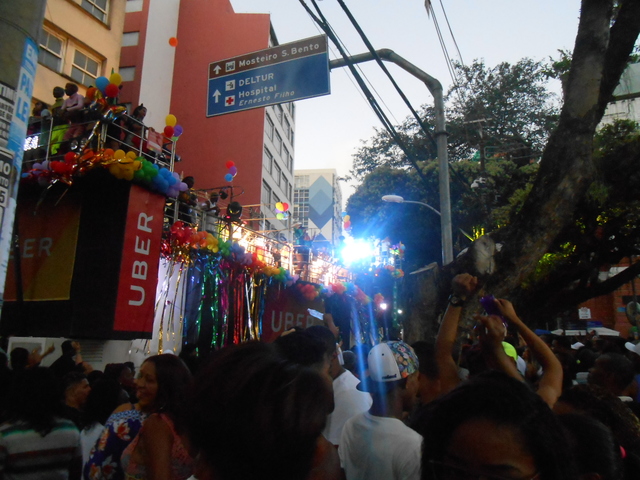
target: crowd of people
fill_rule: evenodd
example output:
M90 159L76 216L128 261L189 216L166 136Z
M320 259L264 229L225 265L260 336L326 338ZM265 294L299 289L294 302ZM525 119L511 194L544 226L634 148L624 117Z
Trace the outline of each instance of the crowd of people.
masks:
M167 479L236 480L253 478L374 480L379 479L627 480L640 478L640 422L637 415L640 344L591 336L578 339L538 336L523 323L508 299L491 299L497 315L476 315L473 336L461 342L460 325L465 305L478 294L477 278L464 274L454 277L450 300L434 342L420 341L410 345L399 339L387 339L369 348L359 345L342 352L333 324L287 331L271 344L252 342L223 348L206 359L197 359L187 347L183 358L168 353L148 357L137 370L130 364L110 364L102 371L95 371L82 358L79 343L64 342L61 356L48 368L39 366L43 354L16 349L10 353L11 369L4 354L0 354L0 479Z

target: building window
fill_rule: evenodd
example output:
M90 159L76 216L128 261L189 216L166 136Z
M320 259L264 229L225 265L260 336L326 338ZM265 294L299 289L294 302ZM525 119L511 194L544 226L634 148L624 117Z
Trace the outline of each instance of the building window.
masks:
M123 82L128 81L133 81L135 78L135 67L121 67L119 70L119 75L120 73Z
M309 205L299 205L295 204L294 207L294 221L301 223L301 227L305 228L308 227L309 219Z
M61 71L64 41L45 30L41 30L41 37L38 62L57 72Z
M268 114L266 118L267 121L265 130L268 138L273 140L274 128L274 124L272 120L270 118Z
M283 118L283 110L281 105L280 104L276 104L278 105L275 105L275 109L276 117L279 123L282 124Z
M143 10L143 0L127 0L126 6L125 7L125 11L126 13L133 12L138 12Z
M283 181L283 186L282 188L285 193L286 196L287 194L287 199L290 199L290 186L288 181L286 177L283 175L282 179Z
M279 165L275 164L274 167L274 171L273 176L276 184L280 186L282 173L280 166L279 168Z
M284 127L285 138L289 139L290 137L291 128L290 123L286 117L284 119L283 129Z
M284 145L283 147L283 152L282 154L283 162L287 170L291 171L291 167L290 162L291 162L290 155L288 150Z
M92 85L98 76L99 63L78 50L76 50L71 71L71 77L77 82L86 86Z
M309 175L297 175L294 180L296 189L302 189L309 188Z
M137 46L139 42L139 32L137 31L135 32L127 32L123 33L121 45L124 47L133 46Z
M290 142L293 147L295 147L294 138L294 131L292 128L290 135Z
M108 0L82 0L81 5L84 9L96 18L102 22L106 24L107 12L107 8Z
M275 205L280 202L281 202L281 199L274 193L272 197L273 202L273 206L275 209Z
M266 171L270 174L272 173L273 157L269 151L265 146L264 151L264 157L263 164Z
M275 135L274 145L276 152L280 155L282 152L282 139L279 133L276 130Z
M106 24L107 14L108 0L82 0L81 3L82 8L83 8L93 16L102 22Z
M261 200L264 205L269 205L271 202L271 195L272 191L269 185L264 181L263 180L263 184Z

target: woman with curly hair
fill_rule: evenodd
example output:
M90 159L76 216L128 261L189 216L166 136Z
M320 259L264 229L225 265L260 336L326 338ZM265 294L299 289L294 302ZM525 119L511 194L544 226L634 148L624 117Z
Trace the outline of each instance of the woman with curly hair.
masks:
M179 358L171 354L163 354L150 357L143 362L136 380L138 401L135 405L127 404L120 407L110 417L84 468L85 477L94 480L120 480L126 478L149 479L186 479L191 476L192 461L183 442L182 431L182 421L185 390L191 379L190 371Z

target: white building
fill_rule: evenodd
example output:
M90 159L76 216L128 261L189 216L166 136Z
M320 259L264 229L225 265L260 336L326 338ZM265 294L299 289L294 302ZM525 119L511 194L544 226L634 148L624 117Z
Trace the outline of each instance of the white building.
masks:
M342 204L342 194L336 169L309 169L307 170L295 170L294 174L295 178L293 221L301 223L313 241L313 245L317 247L326 247L330 250L338 244L339 238L342 234L342 222L341 218Z
M640 63L635 63L628 66L621 76L620 82L614 93L614 100L608 105L602 120L602 124L612 123L616 119L628 119L640 122Z

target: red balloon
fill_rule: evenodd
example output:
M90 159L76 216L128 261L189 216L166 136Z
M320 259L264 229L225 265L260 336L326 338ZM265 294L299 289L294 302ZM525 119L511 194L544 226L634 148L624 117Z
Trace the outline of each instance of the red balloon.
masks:
M285 202L283 202L283 210L284 212L288 211L289 207L289 204Z
M227 161L225 165L228 169L234 166L235 165L234 161L228 160L230 161Z
M76 157L76 155L74 152L70 151L66 153L64 157L65 162L70 163L74 161Z
M117 85L110 83L105 88L105 95L109 98L115 98L118 96L119 92L119 88Z
M50 163L50 167L53 172L61 174L65 173L67 169L65 163L60 161L51 161Z
M166 137L171 138L173 135L174 131L174 127L166 125L164 129L164 134Z

